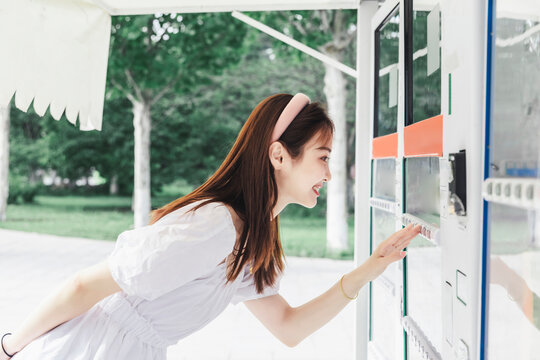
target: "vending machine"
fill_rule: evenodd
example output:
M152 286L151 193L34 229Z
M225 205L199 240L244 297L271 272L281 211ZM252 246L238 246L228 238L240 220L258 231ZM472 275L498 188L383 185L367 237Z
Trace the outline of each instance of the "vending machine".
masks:
M540 130L540 2L524 0L510 1L401 0L384 2L373 18L371 138L371 249L396 230L411 223L421 225L421 234L411 242L404 262L391 266L370 285L369 359L540 359L540 331L540 258L538 254L540 186L539 180Z

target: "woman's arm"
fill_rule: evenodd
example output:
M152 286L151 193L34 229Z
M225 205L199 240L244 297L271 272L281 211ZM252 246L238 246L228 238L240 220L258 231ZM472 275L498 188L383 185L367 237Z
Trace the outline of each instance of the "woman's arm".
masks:
M534 324L534 297L532 292L524 278L522 277L505 263L499 256L492 256L490 263L491 268L490 277L490 282L503 286L506 290L510 298L516 303L527 318Z
M298 307L291 307L280 294L243 302L249 310L265 325L269 331L287 346L293 347L334 318L350 301L343 294L340 288L340 281L337 281L331 288L319 296ZM345 275L343 279L343 291L350 297L354 297L363 286L381 274L390 263L402 259L407 254L402 251L420 231L420 227L409 226L399 231L380 244L369 259L360 266Z
M106 260L78 272L69 278L47 297L39 305L23 322L17 330L4 338L4 346L7 352L11 354L19 351L36 338L63 323L85 312L102 299L121 290L111 275Z
M246 306L273 335L286 345L290 347L294 347L307 337L327 323L339 313L350 301L341 292L339 280L331 288L322 294L308 302L298 307L291 307L283 297L278 294L253 300L249 300L244 302ZM360 267L351 272L346 274L343 280L343 289L348 296L353 297L356 293L367 281Z

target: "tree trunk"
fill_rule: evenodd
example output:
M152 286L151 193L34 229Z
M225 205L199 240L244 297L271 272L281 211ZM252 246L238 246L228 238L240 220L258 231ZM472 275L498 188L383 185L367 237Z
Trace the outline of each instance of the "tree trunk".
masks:
M33 169L31 170L30 170L28 178L30 184L34 184L38 183L39 179L38 174L37 176L36 171L37 170Z
M137 228L148 225L151 208L150 185L150 139L151 123L150 106L148 103L135 101L133 104L133 111L134 117L133 119L135 144L134 153L134 189L133 198L134 220L134 228Z
M335 132L333 140L331 158L329 163L332 176L332 180L328 182L327 201L327 248L331 251L338 251L348 249L347 236L347 187L346 151L347 147L346 126L346 81L341 71L329 65L325 65L324 90L328 106L328 112L335 125ZM339 59L339 56L332 56Z
M117 195L118 193L118 175L114 174L111 178L109 189L109 195Z
M9 111L10 107L9 104L6 108L0 107L0 222L4 222L7 218L6 214L7 210L7 201L9 193L9 182L8 178L9 172L9 143L10 121L10 116Z

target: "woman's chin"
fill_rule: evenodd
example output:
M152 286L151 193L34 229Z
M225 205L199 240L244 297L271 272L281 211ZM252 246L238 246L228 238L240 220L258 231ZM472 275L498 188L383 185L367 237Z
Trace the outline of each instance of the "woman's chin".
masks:
M303 206L307 208L313 208L317 205L317 201L316 197L313 201L313 199L310 199L310 201L307 201L301 204Z

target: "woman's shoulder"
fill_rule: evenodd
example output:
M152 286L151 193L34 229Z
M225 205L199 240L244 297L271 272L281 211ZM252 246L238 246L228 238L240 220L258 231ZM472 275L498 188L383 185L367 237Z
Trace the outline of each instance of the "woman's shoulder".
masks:
M224 202L216 201L206 202L209 200L207 199L196 201L175 210L166 215L156 222L163 225L180 224L184 223L201 222L208 223L208 225L215 224L218 222L224 222L231 226L238 234L242 227L242 222L240 218L232 207Z

